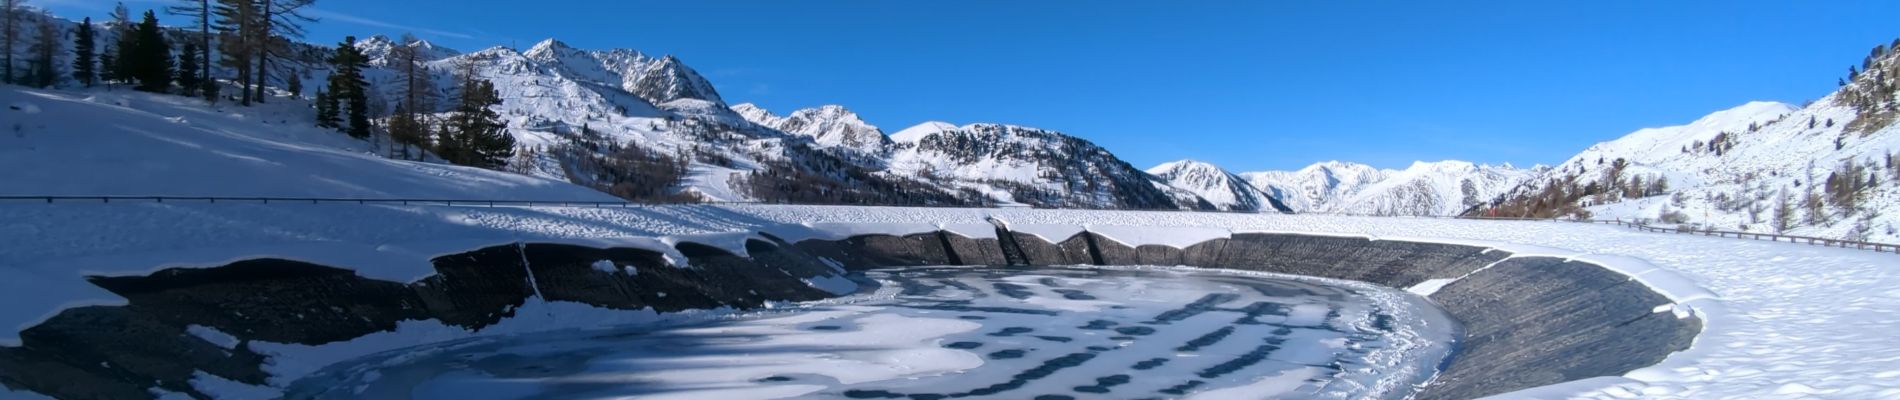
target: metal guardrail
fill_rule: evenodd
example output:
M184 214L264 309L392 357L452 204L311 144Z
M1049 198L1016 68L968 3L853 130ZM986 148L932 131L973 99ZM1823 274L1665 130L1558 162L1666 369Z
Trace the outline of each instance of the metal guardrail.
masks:
M741 202L649 203L621 201L509 200L398 198L373 199L351 198L168 196L25 196L9 195L0 197L0 205L26 203L169 203L232 204L330 204L456 206L471 207L575 207L598 208L634 208L665 205L692 204L727 205L767 205L870 206L863 204L836 203L832 204L810 203ZM1610 220L1585 220L1550 218L1411 216L1422 218L1523 221L1547 221L1610 224L1652 233L1691 234L1719 237L1808 244L1827 247L1849 248L1900 254L1900 244L1894 244L1778 234L1726 231L1678 226L1674 228L1653 226L1640 221ZM1151 209L1107 209L1123 211L1161 211L1243 213L1248 212ZM1390 215L1327 213L1306 213L1310 215L1327 215L1369 217L1395 217ZM970 208L966 206L926 205L907 205L903 207Z

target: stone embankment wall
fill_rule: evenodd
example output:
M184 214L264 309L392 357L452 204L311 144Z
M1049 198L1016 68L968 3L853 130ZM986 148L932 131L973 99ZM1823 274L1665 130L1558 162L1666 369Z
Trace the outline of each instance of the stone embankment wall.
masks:
M409 284L363 278L347 268L276 259L253 259L207 268L170 268L142 277L91 277L91 283L128 299L127 305L73 307L21 332L21 346L0 348L0 383L65 399L153 398L152 388L204 397L190 382L199 371L243 383L264 384L266 358L241 344L228 349L186 331L193 326L213 328L239 340L321 345L391 330L404 320L430 320L474 330L497 324L533 297L613 309L671 311L728 307L745 310L772 301L806 301L834 296L810 283L837 274L825 258L851 269L933 265L1180 265L1336 278L1404 288L1434 279L1459 279L1429 297L1466 327L1456 355L1419 399L1471 398L1596 376L1617 375L1658 362L1671 353L1688 347L1701 321L1653 311L1670 300L1628 277L1594 264L1539 257L1512 257L1506 252L1471 246L1290 234L1236 234L1179 248L1154 245L1131 246L1088 231L1053 243L1038 236L998 228L997 238L972 238L946 231L900 235L863 235L835 240L811 239L791 244L768 235L746 241L744 256L716 247L683 241L674 247L690 263L685 269L671 265L664 254L653 250L532 243L495 246L433 259L436 274Z

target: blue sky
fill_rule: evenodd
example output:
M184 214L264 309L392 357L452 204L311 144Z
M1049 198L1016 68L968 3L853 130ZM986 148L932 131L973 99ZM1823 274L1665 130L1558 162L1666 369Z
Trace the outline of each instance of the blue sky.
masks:
M526 46L550 36L584 48L622 47L677 55L714 81L728 102L753 102L779 113L822 104L844 104L889 133L926 120L1009 123L1058 130L1098 142L1140 167L1184 157L1211 161L1235 171L1296 168L1317 161L1338 159L1397 169L1415 160L1462 159L1488 163L1556 163L1590 145L1642 127L1677 124L1754 99L1801 103L1824 95L1872 46L1900 37L1900 1L1808 1L1190 1L650 1L320 0L310 41L334 42L347 34L414 32L426 39L465 50L501 45ZM110 0L28 0L67 16L102 15ZM163 2L144 0L127 3L137 9L161 6Z

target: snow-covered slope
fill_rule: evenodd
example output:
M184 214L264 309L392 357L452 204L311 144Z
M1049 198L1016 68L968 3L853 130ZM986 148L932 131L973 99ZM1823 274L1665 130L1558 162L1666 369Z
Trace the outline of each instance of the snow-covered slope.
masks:
M207 107L195 99L122 91L65 92L31 90L0 85L0 117L10 129L0 140L0 193L10 195L260 196L273 197L507 199L614 201L609 195L564 182L484 169L385 159L369 144L333 131L311 128L301 121L312 119L307 103L289 100L243 109Z
M1380 170L1367 165L1334 161L1317 163L1297 171L1267 171L1242 174L1250 183L1284 199L1295 211L1379 215L1428 215L1437 216L1456 215L1476 205L1494 198L1536 175L1537 169L1519 169L1509 165L1494 166L1452 160L1435 162L1417 162L1403 170Z
M1800 107L1775 102L1752 102L1708 115L1685 125L1640 130L1591 147L1474 213L1499 215L1584 216L1601 219L1641 219L1708 228L1887 242L1899 241L1900 187L1892 183L1900 177L1900 127L1894 124L1900 91L1890 77L1900 74L1900 54L1880 46L1863 63L1863 69L1836 92Z
M1210 163L1192 160L1179 160L1158 165L1146 171L1164 180L1174 187L1193 193L1219 209L1231 211L1275 211L1288 212L1292 210L1270 194L1255 187L1240 177Z
M1753 102L1711 114L1686 125L1640 130L1615 140L1594 145L1545 174L1499 199L1500 205L1480 212L1505 214L1538 212L1536 202L1576 205L1598 219L1646 219L1724 229L1892 242L1898 240L1893 212L1900 212L1900 189L1891 184L1898 172L1888 157L1900 149L1900 130L1890 125L1862 133L1845 130L1858 116L1854 109L1842 104L1836 93L1802 107L1770 102ZM1851 182L1837 193L1830 181ZM1850 171L1845 166L1850 162L1859 167Z
M947 122L935 121L928 121L905 129L891 135L891 139L896 142L907 143L914 143L926 137L936 133L959 129L956 125Z

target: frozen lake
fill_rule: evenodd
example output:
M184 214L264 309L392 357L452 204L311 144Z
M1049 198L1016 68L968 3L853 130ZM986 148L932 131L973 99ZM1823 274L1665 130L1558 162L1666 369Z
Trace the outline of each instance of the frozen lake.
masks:
M879 282L878 290L820 303L781 305L774 311L659 325L470 339L382 353L332 366L292 384L290 398L416 398L435 399L618 398L687 399L817 398L822 399L881 398L933 399L975 397L1030 399L1105 398L1401 398L1448 357L1456 327L1425 300L1403 292L1370 285L1271 275L1176 268L1015 268L941 267L870 271L864 277Z

